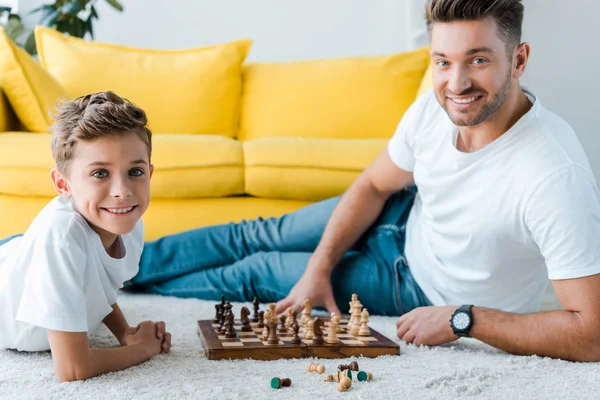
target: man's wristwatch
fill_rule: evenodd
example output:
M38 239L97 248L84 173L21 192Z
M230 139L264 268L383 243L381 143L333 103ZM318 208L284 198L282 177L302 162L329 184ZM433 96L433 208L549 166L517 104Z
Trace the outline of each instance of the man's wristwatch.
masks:
M454 312L450 320L450 324L454 334L460 337L469 337L469 333L473 323L472 309L473 305L463 305Z

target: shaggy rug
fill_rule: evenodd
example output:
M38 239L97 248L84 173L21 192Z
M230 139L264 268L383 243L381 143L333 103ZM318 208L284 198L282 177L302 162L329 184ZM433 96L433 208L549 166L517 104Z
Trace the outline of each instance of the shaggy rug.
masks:
M533 356L529 357L509 355L473 339L462 339L451 344L437 347L418 347L401 343L401 356L385 356L374 359L364 358L321 360L329 372L334 371L339 363L357 360L362 370L373 372L374 378L371 382L354 382L349 391L343 393L337 392L335 383L323 382L321 374L305 372L306 360L252 361L209 361L205 357L196 332L196 320L212 318L214 311L214 302L124 293L120 293L119 304L131 324L147 319L164 320L172 334L173 348L170 354L157 356L147 362L124 371L107 374L90 380L60 384L54 375L50 353L25 354L13 351L0 351L0 398L7 399L261 399L277 398L290 399L350 398L355 399L455 399L459 398L496 399L594 399L600 397L600 363L576 363ZM391 338L395 338L395 318L371 316L370 326ZM106 328L102 327L90 337L94 347L115 347L117 342ZM291 378L293 386L277 390L270 388L270 379L275 376ZM557 308L556 301L549 292L543 309ZM239 310L242 304L234 304L234 310Z

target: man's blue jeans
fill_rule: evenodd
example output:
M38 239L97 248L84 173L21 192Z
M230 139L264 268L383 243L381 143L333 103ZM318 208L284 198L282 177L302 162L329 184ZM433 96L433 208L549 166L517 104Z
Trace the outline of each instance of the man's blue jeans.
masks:
M278 218L261 219L201 228L164 237L155 241L146 243L141 257L139 273L125 285L127 289L180 297L188 297L219 301L223 293L228 301L252 301L255 295L263 303L274 302L285 298L304 272L309 259L319 242L329 219L339 201L338 197L315 203ZM412 277L404 256L405 226L417 189L413 186L390 197L377 221L342 259L332 273L331 281L337 305L342 312L347 312L352 293L356 293L363 306L372 314L385 315L400 315L420 306L431 305Z

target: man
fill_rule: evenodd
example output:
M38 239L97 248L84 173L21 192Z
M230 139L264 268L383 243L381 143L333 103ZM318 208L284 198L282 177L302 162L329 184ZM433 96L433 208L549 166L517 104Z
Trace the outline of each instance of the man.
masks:
M417 345L437 345L469 335L513 354L533 354L583 361L600 361L600 249L595 242L600 232L600 197L589 163L572 129L561 119L543 108L536 96L518 85L529 58L530 46L520 40L524 7L519 0L428 0L425 14L430 34L434 89L417 99L403 117L388 147L359 177L341 198L318 203L277 219L206 228L168 237L146 245L138 277L132 281L150 292L217 299L222 291L234 300L249 301L255 294L263 301L278 301L278 313L289 307L299 309L305 298L332 311L338 311L355 291L371 313L402 315L397 322L397 337ZM564 310L536 313L549 276Z

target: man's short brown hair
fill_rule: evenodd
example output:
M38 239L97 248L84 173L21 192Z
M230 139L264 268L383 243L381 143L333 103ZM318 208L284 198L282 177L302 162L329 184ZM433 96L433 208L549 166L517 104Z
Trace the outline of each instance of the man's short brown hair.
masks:
M74 100L65 102L56 106L58 113L54 115L55 122L50 129L52 136L52 153L58 169L64 173L68 170L70 162L74 156L76 146L79 141L93 141L109 135L132 133L137 135L147 146L149 159L151 155L151 132L147 125L147 117L145 112L131 102L110 91L90 94L78 98Z
M457 21L474 21L478 20L491 19L495 21L510 53L521 41L524 7L521 0L428 0L426 7L425 15L426 23L430 33L434 23L438 22L445 23Z

